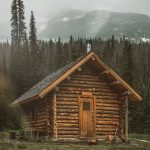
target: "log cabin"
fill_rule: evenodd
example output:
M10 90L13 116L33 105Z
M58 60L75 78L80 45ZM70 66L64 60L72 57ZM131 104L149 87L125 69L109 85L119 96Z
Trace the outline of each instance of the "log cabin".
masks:
M47 136L51 139L60 140L64 139L73 140L80 140L91 139L104 140L108 137L117 137L115 138L120 139L124 138L128 142L128 101L139 102L142 100L141 96L137 93L120 77L97 56L94 52L90 51L85 55L71 63L61 68L55 72L49 75L41 81L34 86L24 94L13 102L13 105L21 105L24 111L23 128L26 130L32 129L33 131L37 130L39 136Z

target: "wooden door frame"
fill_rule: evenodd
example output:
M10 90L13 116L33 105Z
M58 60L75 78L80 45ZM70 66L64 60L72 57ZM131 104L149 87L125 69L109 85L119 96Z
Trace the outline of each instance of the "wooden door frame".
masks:
M82 116L80 115L82 110L81 107L80 103L81 105L81 99L84 98L92 98L93 100L93 126L94 130L93 128L94 136L93 138L97 137L96 136L96 98L92 95L81 95L78 97L79 111L79 138L83 138L81 135L81 122Z

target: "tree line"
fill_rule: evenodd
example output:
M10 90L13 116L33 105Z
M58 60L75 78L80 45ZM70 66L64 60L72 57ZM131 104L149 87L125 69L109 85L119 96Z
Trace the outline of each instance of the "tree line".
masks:
M101 59L121 76L125 80L142 96L143 100L141 103L133 103L129 104L129 114L130 132L150 133L150 108L150 60L149 62L150 54L150 43L146 43L142 42L137 43L129 40L125 37L121 37L120 39L117 39L113 36L105 40L100 37L86 38L76 38L76 39L72 36L70 36L69 40L65 42L59 37L55 40L50 39L46 41L42 40L38 40L37 35L36 23L33 11L31 11L30 26L29 24L30 31L28 36L26 32L27 27L26 26L24 12L25 10L24 5L22 0L12 0L11 12L12 16L11 19L11 43L8 42L0 43L0 130L9 129L16 129L21 128L21 120L20 115L21 108L14 108L10 106L11 102L17 98L29 89L35 84L49 74L55 71L61 67L70 63L85 54L86 54L86 44L89 39L92 44L92 49Z

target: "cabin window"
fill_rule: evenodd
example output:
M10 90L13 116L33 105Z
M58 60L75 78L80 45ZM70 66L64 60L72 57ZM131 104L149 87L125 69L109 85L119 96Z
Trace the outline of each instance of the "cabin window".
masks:
M90 110L90 102L83 102L83 110L87 111Z
M37 118L36 111L36 106L32 106L32 121L36 121L36 116Z

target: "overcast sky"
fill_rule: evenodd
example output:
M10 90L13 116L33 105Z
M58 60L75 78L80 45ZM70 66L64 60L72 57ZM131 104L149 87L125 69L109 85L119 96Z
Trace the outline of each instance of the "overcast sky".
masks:
M103 9L121 12L134 12L139 13L146 14L150 16L150 0L24 0L25 10L26 14L26 18L27 24L29 21L30 11L33 10L35 14L36 19L39 30L43 29L48 19L49 18L62 9L72 8L77 9L89 11L94 10ZM0 40L9 38L10 34L9 27L10 21L10 8L12 0L0 0Z

